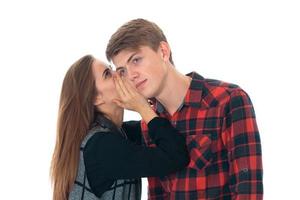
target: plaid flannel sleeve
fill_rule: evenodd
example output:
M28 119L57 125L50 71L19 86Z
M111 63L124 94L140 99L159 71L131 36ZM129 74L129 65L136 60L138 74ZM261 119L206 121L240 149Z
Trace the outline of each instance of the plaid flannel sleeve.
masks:
M148 200L163 200L168 199L167 194L164 190L160 182L159 178L155 177L148 177Z
M263 198L263 186L262 177L263 173L262 166L262 159L261 144L253 106L249 97L243 90L237 89L231 93L230 103L225 107L226 116L224 120L223 136L223 140L227 147L230 165L230 188L235 197L236 200L243 200L248 199L255 200L259 200Z

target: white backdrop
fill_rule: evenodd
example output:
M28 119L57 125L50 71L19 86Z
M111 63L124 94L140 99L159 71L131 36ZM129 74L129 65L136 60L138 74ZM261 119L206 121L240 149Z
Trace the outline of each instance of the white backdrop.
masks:
M255 107L262 142L263 154L265 200L282 199L299 199L300 161L299 157L300 135L299 104L300 100L298 80L300 63L300 7L298 1L283 0L279 1L186 1L182 2L153 0L149 1L77 1L7 0L0 0L0 132L1 136L0 155L0 199L51 199L51 190L49 178L49 166L54 145L58 102L62 80L68 67L81 56L90 53L101 59L105 59L104 51L110 35L121 25L129 20L140 17L156 22L164 31L172 48L174 60L179 71L185 73L194 70L206 77L236 83L248 92ZM139 119L138 115L127 112L124 119ZM146 190L143 190L143 199L146 199Z

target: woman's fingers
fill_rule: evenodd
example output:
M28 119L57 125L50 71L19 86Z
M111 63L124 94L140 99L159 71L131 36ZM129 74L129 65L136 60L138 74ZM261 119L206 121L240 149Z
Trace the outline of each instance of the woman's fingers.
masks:
M125 94L126 95L124 91L119 82L119 81L115 75L113 78L115 84L116 90L117 91L119 95L122 99L125 98Z
M134 96L136 96L137 92L137 91L136 89L128 79L122 79L123 81L123 83L129 95Z
M120 74L116 74L116 79L119 86L125 96L128 96L129 93L123 81L119 75Z
M146 99L140 94L139 94L137 90L128 79L122 78L118 75L114 75L114 78L116 89L117 90L120 97L120 99L113 100L117 105L126 109L137 111L141 110L143 108L148 105L148 103Z
M118 99L114 99L113 102L117 104L119 107L126 108L124 104L122 103L123 102Z

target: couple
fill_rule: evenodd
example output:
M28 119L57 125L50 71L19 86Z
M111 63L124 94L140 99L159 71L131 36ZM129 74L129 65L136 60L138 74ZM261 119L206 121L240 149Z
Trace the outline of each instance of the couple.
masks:
M141 199L141 177L148 177L148 198L152 200L219 199L263 199L261 144L253 107L247 93L237 86L216 80L206 79L195 72L184 75L175 69L170 48L163 32L156 24L143 19L135 19L124 24L111 36L106 51L107 58L116 66L116 73L107 65L91 56L85 56L72 65L64 79L60 100L57 139L51 167L55 200L70 199ZM123 122L123 108L137 111L143 119L139 122ZM151 99L151 106L147 102Z

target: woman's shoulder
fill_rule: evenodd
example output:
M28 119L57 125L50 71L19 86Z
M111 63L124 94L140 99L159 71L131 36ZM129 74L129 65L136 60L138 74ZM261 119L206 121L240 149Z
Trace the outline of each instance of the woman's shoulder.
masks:
M82 143L81 150L82 148L85 157L89 156L88 155L92 156L93 159L95 155L95 152L97 152L97 156L95 157L100 157L104 158L109 155L106 153L114 151L114 148L122 146L124 143L125 138L124 138L119 134L109 129L105 129L102 128L98 129L94 129L89 132L85 139Z
M88 142L89 141L92 139L101 138L105 138L105 136L112 133L112 130L106 127L105 127L98 125L93 127L87 132L87 134L83 140L81 144L81 147L84 148Z

